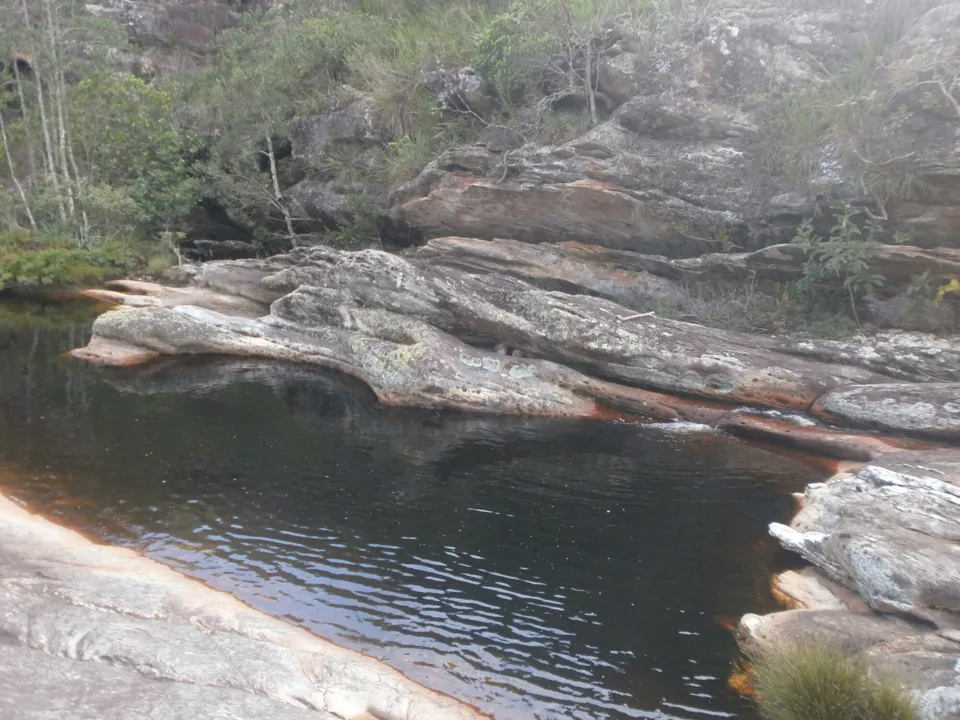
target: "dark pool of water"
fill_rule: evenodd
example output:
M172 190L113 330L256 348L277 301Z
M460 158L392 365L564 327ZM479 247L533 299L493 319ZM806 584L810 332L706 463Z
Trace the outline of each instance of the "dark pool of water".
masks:
M385 660L416 679L469 701L498 718L750 717L750 707L725 686L736 647L723 623L743 613L771 607L764 588L773 550L766 538L766 524L790 515L788 492L800 488L812 473L800 463L720 434L672 431L620 422L514 419L388 410L377 407L365 389L338 376L285 366L239 361L165 362L140 370L98 370L57 355L85 341L84 316L62 317L54 307L0 306L0 486L50 516L116 543L128 545L317 633Z

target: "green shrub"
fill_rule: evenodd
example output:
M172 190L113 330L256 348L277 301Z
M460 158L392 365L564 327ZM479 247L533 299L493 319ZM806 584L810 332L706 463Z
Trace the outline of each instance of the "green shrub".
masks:
M172 258L167 255L153 255L147 259L146 268L148 274L154 277L158 277L173 264Z
M755 659L753 665L753 682L759 709L765 720L919 720L917 709L898 684L890 681L879 681L872 678L864 662L856 661L829 647L812 645L793 645Z
M98 284L111 277L117 277L129 272L138 264L137 256L128 246L115 242L107 242L95 247L84 247L69 239L39 235L24 231L0 232L0 287L12 285L34 287L68 286Z
M804 265L802 277L797 284L797 289L808 297L811 303L821 303L826 292L839 281L848 298L852 316L859 325L857 302L869 292L884 286L886 277L872 272L872 263L882 243L881 237L883 230L880 219L869 217L864 230L858 222L857 214L848 203L834 208L836 219L828 236L823 237L817 234L809 222L802 225L792 242L805 248L810 256Z
M90 186L87 193L78 196L85 210L89 201L88 221L97 237L106 237L121 228L132 228L147 236L185 218L201 193L201 188L190 172L185 159L197 142L191 133L179 129L169 120L174 101L170 93L147 84L135 76L102 73L88 76L71 89L70 97L72 125L71 134L81 166Z

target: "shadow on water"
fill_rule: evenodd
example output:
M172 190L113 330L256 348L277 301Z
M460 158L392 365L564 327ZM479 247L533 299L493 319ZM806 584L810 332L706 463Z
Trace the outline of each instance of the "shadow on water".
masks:
M0 317L0 462L22 471L0 473L6 491L49 516L115 543L128 545L331 639L377 656L424 683L476 704L498 718L750 717L750 708L725 685L736 647L719 619L771 608L765 585L774 549L766 540L766 523L790 516L789 492L801 488L812 472L798 462L719 434L683 432L628 423L472 416L379 408L365 388L337 375L244 360L176 360L137 369L102 371L59 357L64 350L84 343L90 317L12 323Z

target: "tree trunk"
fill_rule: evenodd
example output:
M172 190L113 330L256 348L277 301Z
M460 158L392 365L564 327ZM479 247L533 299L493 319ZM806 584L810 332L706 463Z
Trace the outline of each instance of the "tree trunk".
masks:
M34 217L32 213L25 193L16 173L10 149L6 127L2 112L0 112L0 139L2 139L3 148L11 178L22 201L31 229L35 231L37 227Z
M592 42L588 39L585 46L586 93L591 122L591 126L596 126L598 122L593 80L592 79L593 74L592 65Z
M275 157L273 146L272 139L269 133L265 133L268 151L269 164L275 199L278 206L283 214L288 234L291 240L295 234L290 213L283 202L277 173Z
M27 107L23 90L22 80L18 65L15 58L12 64L18 97L20 105L24 128L24 139L27 152L28 166L28 170L32 181L36 181L37 173L34 144L32 138Z
M65 113L63 108L64 78L62 64L57 41L57 32L50 0L44 1L51 55L54 63L53 82L53 93L57 122L58 144L58 153L62 175L67 185L66 199L70 219L75 218L75 199L71 176L67 158L67 133Z
M48 180L51 184L57 201L60 219L65 223L67 218L57 175L57 169L51 136L50 127L45 105L42 75L38 67L34 67L33 71L42 131L44 139L46 172ZM27 27L30 27L30 18L26 0L22 0L22 10Z

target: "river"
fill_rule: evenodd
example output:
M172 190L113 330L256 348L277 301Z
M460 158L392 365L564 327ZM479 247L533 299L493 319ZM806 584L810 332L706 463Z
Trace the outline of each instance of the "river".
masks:
M86 341L93 312L83 306L2 302L0 315L0 490L53 519L113 544L130 546L264 610L389 663L415 679L472 703L499 719L753 717L751 707L725 684L737 648L726 625L744 613L773 609L765 584L776 557L765 526L791 514L790 494L811 480L814 471L796 459L716 433L689 427L644 426L630 421L519 419L379 408L365 388L342 376L276 364L214 359L163 361L144 368L100 370L60 356Z

